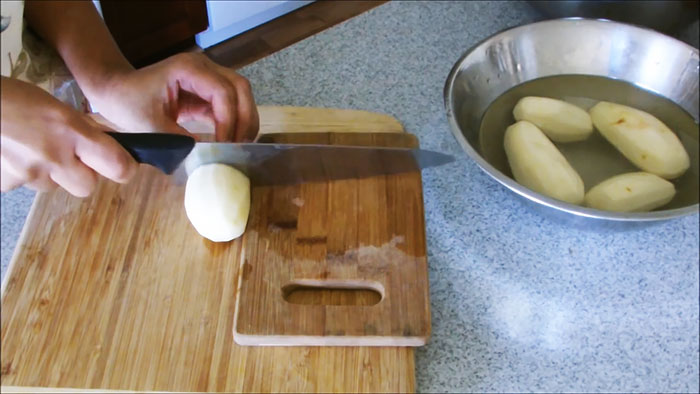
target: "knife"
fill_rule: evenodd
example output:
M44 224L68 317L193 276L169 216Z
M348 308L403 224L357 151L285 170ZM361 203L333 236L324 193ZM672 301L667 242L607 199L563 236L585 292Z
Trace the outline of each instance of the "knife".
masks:
M302 183L395 174L415 171L448 163L454 160L452 156L428 150L404 148L305 144L196 142L191 136L166 133L128 133L106 132L129 152L137 162L152 165L168 175L175 174L176 183L181 183L198 167L205 164L218 163L230 165L242 172L256 185L288 185Z

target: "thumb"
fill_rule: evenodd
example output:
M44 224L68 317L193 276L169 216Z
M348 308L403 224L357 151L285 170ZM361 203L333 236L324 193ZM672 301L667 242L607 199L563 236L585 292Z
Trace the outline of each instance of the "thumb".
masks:
M3 162L2 169L2 173L0 177L0 191L5 192L14 189L20 186L24 183L22 179L18 176L11 172L7 169L8 165Z

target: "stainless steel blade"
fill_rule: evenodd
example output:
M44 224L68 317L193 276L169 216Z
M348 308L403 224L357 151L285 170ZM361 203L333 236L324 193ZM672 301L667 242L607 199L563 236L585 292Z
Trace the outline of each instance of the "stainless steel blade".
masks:
M190 174L198 167L205 164L218 163L231 165L246 174L254 185L283 185L351 178L361 178L415 171L448 163L454 160L452 156L428 150L382 147L367 147L328 145L239 143L198 143L184 161L179 171L175 173L176 180L182 181L185 174Z

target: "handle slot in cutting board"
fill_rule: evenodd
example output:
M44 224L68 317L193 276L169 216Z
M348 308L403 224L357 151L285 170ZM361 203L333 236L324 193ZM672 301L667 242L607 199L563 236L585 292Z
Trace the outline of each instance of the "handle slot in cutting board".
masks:
M367 282L359 281L355 282L343 281L322 281L314 280L308 281L296 280L282 287L282 296L289 304L306 305L327 305L372 306L378 304L384 297L384 288L379 282Z

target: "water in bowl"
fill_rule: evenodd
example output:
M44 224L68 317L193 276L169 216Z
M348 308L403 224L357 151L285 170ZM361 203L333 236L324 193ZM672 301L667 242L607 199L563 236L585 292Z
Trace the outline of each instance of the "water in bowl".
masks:
M629 83L604 77L580 75L561 75L541 78L515 86L497 98L486 110L481 122L478 147L482 156L497 169L508 176L513 177L503 146L503 140L506 128L515 122L512 111L519 99L528 96L541 96L563 100L588 110L599 101L608 101L630 106L650 113L658 118L676 133L690 157L690 168L679 178L672 180L678 193L670 203L658 209L670 209L683 207L698 203L700 182L699 159L700 140L698 123L694 118L678 105L667 99ZM584 182L586 191L609 177L627 172L640 171L599 134L596 130L587 140L573 143L554 143L580 175Z

